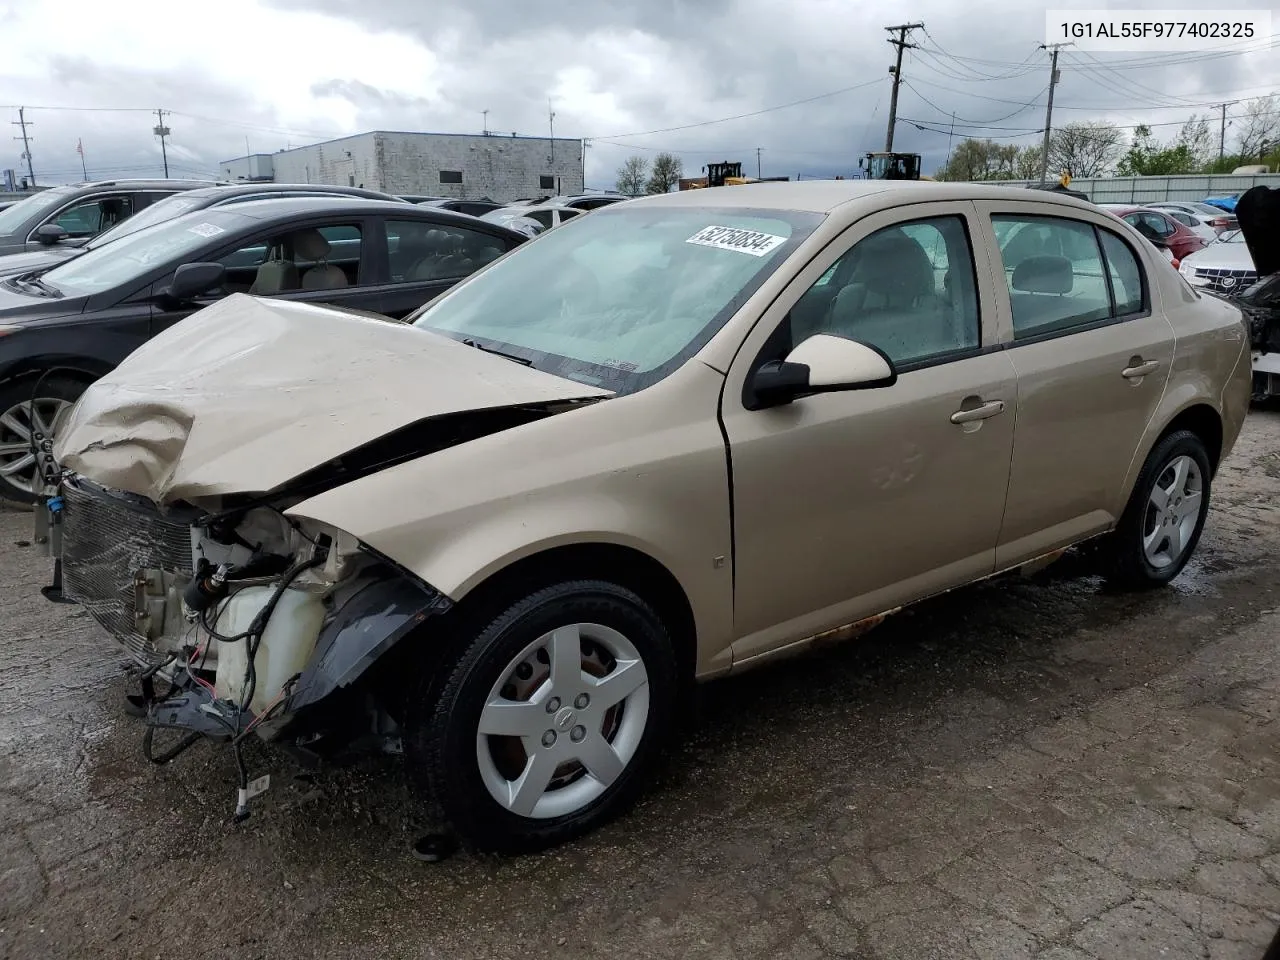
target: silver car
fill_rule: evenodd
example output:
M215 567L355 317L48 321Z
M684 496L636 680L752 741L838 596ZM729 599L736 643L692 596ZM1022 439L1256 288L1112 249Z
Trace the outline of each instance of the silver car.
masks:
M1191 285L1220 293L1230 294L1245 289L1259 279L1242 231L1235 230L1224 234L1215 242L1198 251L1189 254L1181 260L1179 270Z

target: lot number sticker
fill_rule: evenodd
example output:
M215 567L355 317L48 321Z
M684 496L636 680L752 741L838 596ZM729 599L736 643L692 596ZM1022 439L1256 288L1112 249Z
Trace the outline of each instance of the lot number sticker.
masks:
M686 242L720 249L736 251L758 257L766 255L785 242L785 237L740 228L712 225L704 228L690 238Z
M189 228L189 232L196 234L203 237L209 238L225 232L220 226L205 222Z

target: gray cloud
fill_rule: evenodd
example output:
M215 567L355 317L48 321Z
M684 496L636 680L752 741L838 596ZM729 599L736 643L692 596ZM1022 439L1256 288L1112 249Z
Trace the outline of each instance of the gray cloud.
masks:
M429 5L413 0L353 4L345 0L264 0L278 10L329 14L370 29L412 36L435 54L436 65L404 63L404 71L432 76L437 91L426 98L384 88L362 79L360 62L333 60L331 77L312 86L311 95L343 102L354 117L309 122L286 114L270 99L269 64L248 71L264 81L258 96L202 75L197 54L190 70L154 72L144 65L117 71L95 65L90 56L52 56L47 77L0 79L6 97L91 105L155 103L173 111L174 145L188 151L180 165L214 172L218 161L244 152L246 135L256 152L377 127L458 132L481 129L485 109L492 130L544 135L549 129L548 98L552 96L557 135L594 138L588 153L588 183L607 187L626 156L672 150L694 171L710 160L738 159L754 174L758 147L765 175L852 175L860 154L884 146L892 55L883 26L898 16L823 0L795 0L785 7L763 0L596 0L438 0ZM957 114L954 141L982 134L1017 143L1036 143L1043 116L1048 56L1035 48L1043 38L1043 8L1005 2L959 7L937 0L922 0L910 15L928 25L905 62L895 147L923 153L927 170L937 167L946 155L951 112ZM1106 117L1122 123L1178 121L1209 111L1195 102L1265 93L1264 83L1280 85L1274 52L1131 70L1103 66L1134 54L1089 56L1068 50L1062 57L1055 123ZM87 151L107 168L157 172L158 150L146 114L29 112L37 122L36 163L54 171L78 167L75 138L84 135ZM693 124L817 96L861 83L860 89L755 116L641 136L621 135ZM1177 125L1155 128L1164 138L1176 135ZM1124 5L1158 8L1161 2L1129 2Z

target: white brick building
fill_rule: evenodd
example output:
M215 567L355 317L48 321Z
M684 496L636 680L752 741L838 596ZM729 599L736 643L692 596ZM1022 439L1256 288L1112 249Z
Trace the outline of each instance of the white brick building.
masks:
M584 192L582 140L494 134L480 135L375 131L271 154L255 154L220 163L220 175L226 179L358 186L397 195L425 195L472 199L486 197L502 202L550 194L574 194Z

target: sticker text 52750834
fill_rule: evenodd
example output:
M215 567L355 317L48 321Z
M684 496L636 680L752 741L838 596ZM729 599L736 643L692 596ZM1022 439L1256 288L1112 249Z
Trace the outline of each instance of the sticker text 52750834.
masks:
M740 228L712 225L704 228L689 238L686 242L720 249L736 251L758 257L766 255L785 242L785 237Z

